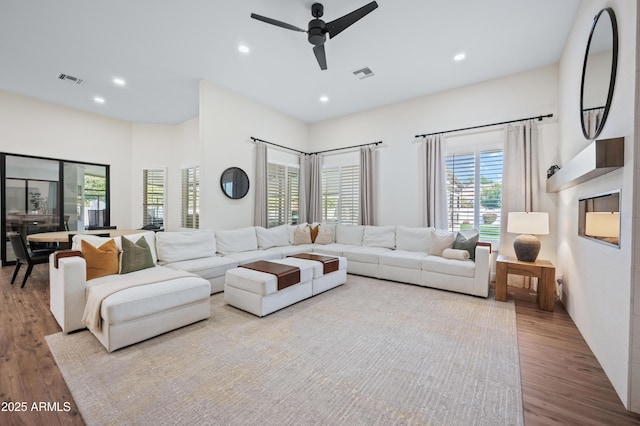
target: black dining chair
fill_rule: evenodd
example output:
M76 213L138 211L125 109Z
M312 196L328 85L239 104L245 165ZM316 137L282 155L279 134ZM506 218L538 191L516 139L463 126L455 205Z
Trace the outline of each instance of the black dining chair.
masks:
M28 265L22 283L21 288L24 288L26 282L32 271L34 265L48 263L49 255L52 250L34 251L30 251L27 247L27 245L24 239L20 233L16 233L12 234L9 234L10 242L15 256L17 260L15 269L10 283L13 284L19 271L23 263Z

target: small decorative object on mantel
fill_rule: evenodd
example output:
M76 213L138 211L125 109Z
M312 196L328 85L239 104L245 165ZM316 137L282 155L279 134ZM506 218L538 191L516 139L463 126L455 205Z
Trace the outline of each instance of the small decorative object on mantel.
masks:
M548 179L556 173L561 168L557 165L553 165L547 169L547 178Z
M521 234L514 241L514 250L519 261L528 262L535 262L541 247L539 239L532 234L545 235L549 234L549 226L548 213L544 212L508 212L507 232Z

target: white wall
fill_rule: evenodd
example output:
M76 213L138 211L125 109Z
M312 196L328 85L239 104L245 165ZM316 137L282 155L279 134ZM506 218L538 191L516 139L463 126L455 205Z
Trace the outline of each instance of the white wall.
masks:
M558 102L558 68L554 65L436 94L310 125L310 143L314 151L383 140L384 147L379 150L379 171L377 209L378 224L400 224L410 226L422 226L419 144L413 135L442 131L551 113L557 116ZM540 126L540 160L542 188L546 179L546 169L557 162L556 146L558 142L556 118L545 120ZM542 246L541 257L555 260L555 224L552 219L551 235L541 238ZM541 211L555 211L555 197L542 194ZM482 138L482 132L476 132L478 138Z
M18 95L0 91L0 151L3 152L110 165L111 187L111 223L121 228L129 228L131 224L131 198L129 188L132 180L131 167L131 124L94 114Z
M201 168L200 198L201 202L200 229L229 229L254 225L254 193L255 159L254 144L250 138L255 137L299 150L307 151L308 127L305 123L275 111L266 106L204 81L200 83L200 141L199 157ZM227 167L241 167L249 175L250 187L248 195L240 200L233 200L226 197L221 190L219 182L221 174Z
M631 277L633 246L631 217L634 193L634 129L636 58L636 3L625 0L585 0L581 4L564 49L560 65L560 145L558 151L558 164L563 165L590 143L582 136L579 111L580 82L585 49L593 18L601 8L612 6L618 19L619 39L618 71L613 101L608 120L599 139L625 136L625 165L623 169L558 193L558 269L565 281L563 300L569 313L602 366L624 404L629 407ZM578 198L621 188L621 249L612 248L578 236Z
M181 169L199 164L199 118L194 118L178 125L133 124L132 171L133 178L131 195L132 201L131 222L135 228L142 227L142 170L146 168L162 168L166 170L166 180L164 230L174 231L180 229L181 209Z

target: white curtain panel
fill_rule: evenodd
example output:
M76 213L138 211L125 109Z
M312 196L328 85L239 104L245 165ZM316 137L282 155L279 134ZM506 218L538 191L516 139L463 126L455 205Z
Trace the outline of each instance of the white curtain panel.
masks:
M365 146L360 148L360 225L375 225L375 208L376 174L376 160L377 150L375 146Z
M302 223L307 221L310 189L309 184L309 156L304 153L299 153L299 197L298 206L299 210L298 215L298 223Z
M267 148L265 144L257 142L255 147L256 155L256 169L254 183L255 202L254 221L255 226L267 227L268 223L267 212Z
M540 190L539 179L540 175L538 153L538 124L534 121L528 120L517 124L510 125L505 128L505 144L503 154L503 172L502 195L501 228L501 242L499 250L501 254L514 255L513 246L513 241L516 235L506 233L508 212L538 211L539 203L538 195Z
M424 160L422 169L423 179L423 225L429 227L434 227L440 229L447 229L448 225L447 216L446 179L445 163L442 150L443 138L441 134L425 136L422 145L422 155Z
M309 157L309 191L308 196L309 202L308 206L307 219L308 223L318 222L322 222L322 154L311 154Z
M602 118L604 114L604 107L599 108L585 111L583 111L583 118L585 129L587 130L587 134L591 136L595 135L596 131L600 125Z

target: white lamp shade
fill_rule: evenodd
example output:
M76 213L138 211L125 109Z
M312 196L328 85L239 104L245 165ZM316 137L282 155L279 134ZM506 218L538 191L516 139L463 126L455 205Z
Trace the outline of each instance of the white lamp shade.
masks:
M544 235L549 234L549 224L548 213L544 212L508 212L507 232L521 234Z
M589 236L602 237L614 237L618 238L620 235L620 212L586 212L585 234Z

